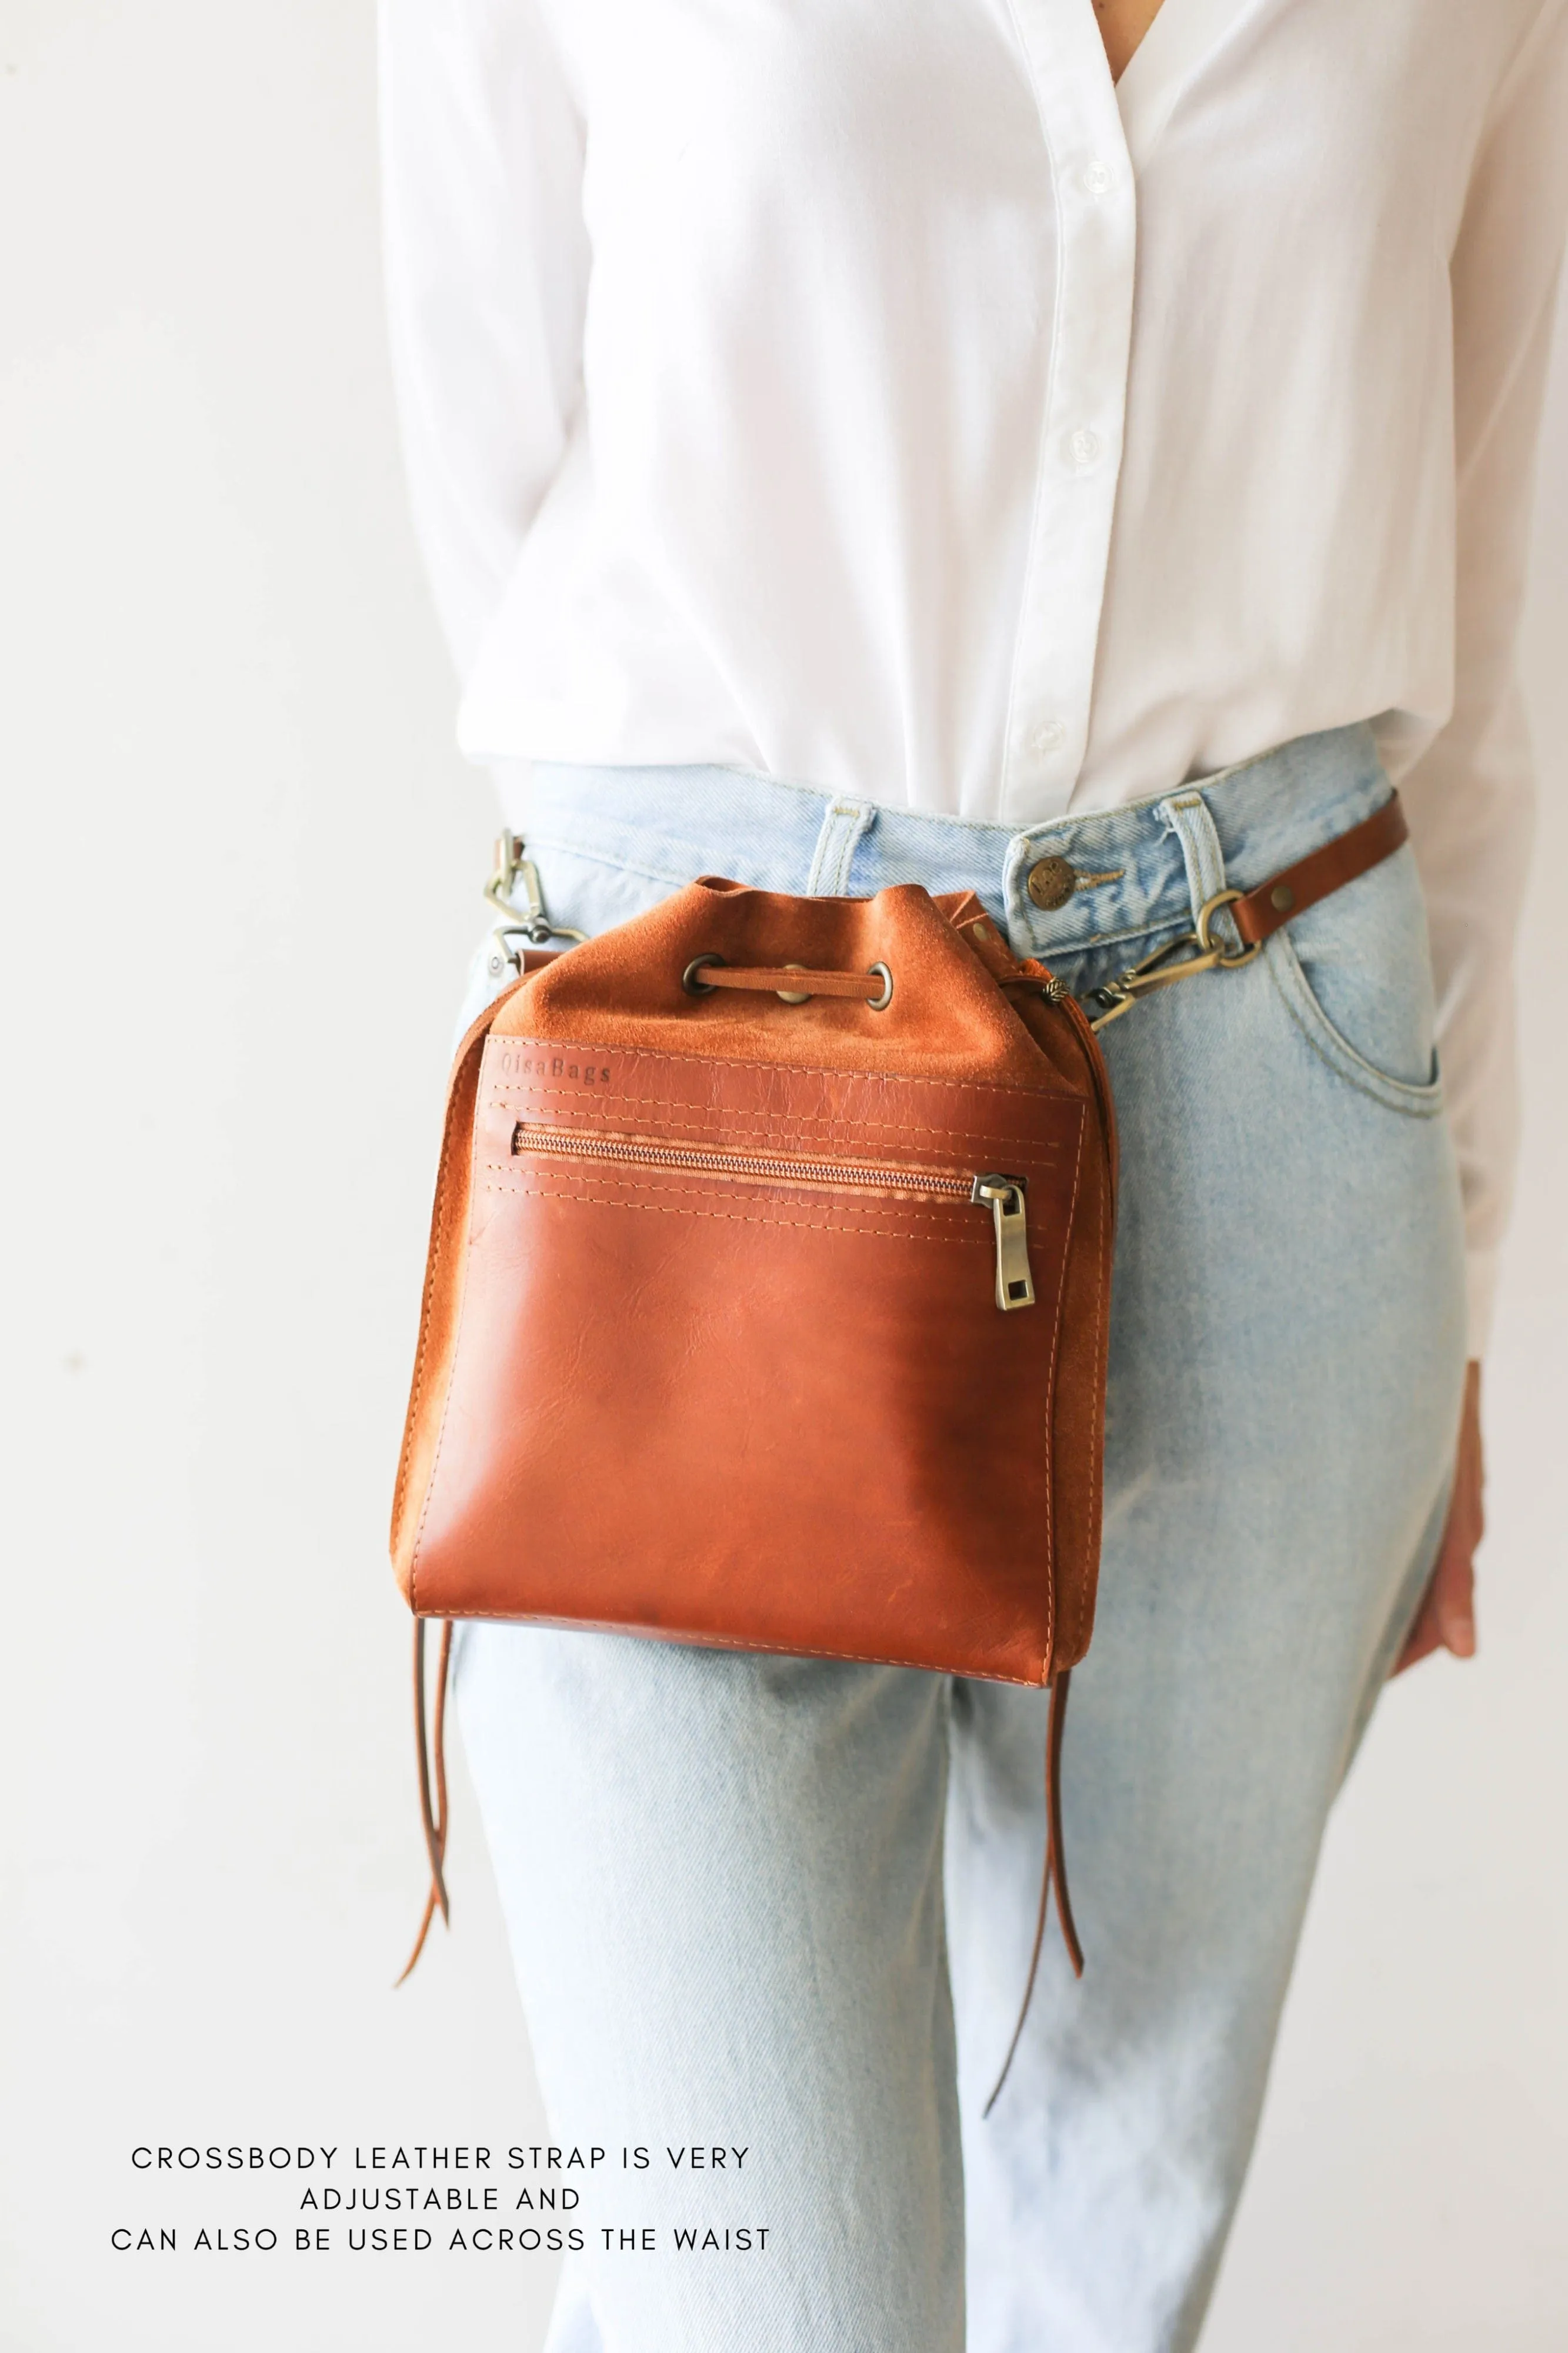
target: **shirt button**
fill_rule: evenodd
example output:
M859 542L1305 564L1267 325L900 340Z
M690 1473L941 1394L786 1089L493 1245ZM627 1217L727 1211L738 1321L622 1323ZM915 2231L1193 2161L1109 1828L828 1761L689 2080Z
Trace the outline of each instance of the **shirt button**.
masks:
M1098 197L1107 193L1113 185L1114 175L1110 166L1101 160L1096 158L1086 165L1081 175L1081 185L1089 196Z
M1089 428L1080 427L1071 433L1068 441L1068 455L1074 467L1079 470L1086 470L1093 466L1100 456L1101 445L1099 436Z
M1060 720L1051 720L1042 723L1034 732L1030 739L1030 748L1037 754L1046 755L1055 753L1062 747L1067 738L1067 728Z

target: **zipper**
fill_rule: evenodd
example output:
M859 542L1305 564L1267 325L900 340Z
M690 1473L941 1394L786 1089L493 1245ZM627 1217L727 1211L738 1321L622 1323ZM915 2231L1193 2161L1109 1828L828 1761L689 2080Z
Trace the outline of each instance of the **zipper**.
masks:
M1035 1304L1035 1293L1027 1252L1026 1181L1000 1174L986 1174L974 1176L970 1198L991 1207L995 1245L995 1301L1003 1313Z
M593 1135L519 1122L513 1127L510 1146L514 1155L532 1152L626 1165L675 1168L776 1184L816 1184L872 1191L894 1190L971 1202L991 1209L995 1246L995 1302L1004 1313L1033 1305L1036 1298L1027 1252L1026 1178L990 1172L972 1176L939 1174L900 1166L793 1159L651 1144Z

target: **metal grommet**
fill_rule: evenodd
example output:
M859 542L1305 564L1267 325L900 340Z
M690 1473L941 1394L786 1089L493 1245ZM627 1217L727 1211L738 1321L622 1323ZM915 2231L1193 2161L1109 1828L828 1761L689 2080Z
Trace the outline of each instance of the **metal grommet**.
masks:
M780 989L774 993L781 1002L792 1005L801 1005L810 1001L811 991L793 992ZM799 963L790 962L782 968L793 971L803 971L807 968Z
M688 994L698 996L713 993L713 985L700 980L697 976L704 967L723 965L726 960L717 954L704 954L689 961L681 976L681 987Z
M886 963L877 962L868 968L870 975L879 976L884 986L879 997L867 999L868 1009L879 1012L887 1009L892 1001L893 990L893 977Z

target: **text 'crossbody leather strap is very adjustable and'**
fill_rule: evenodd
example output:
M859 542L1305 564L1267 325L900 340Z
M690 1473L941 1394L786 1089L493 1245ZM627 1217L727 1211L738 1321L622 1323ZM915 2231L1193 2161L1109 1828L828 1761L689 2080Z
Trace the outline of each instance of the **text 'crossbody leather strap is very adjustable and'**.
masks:
M510 835L488 894L503 913L491 969L516 973L459 1045L448 1092L414 1378L394 1507L392 1558L413 1613L419 1788L432 1885L406 1977L447 1898L444 1720L454 1620L488 1618L625 1632L748 1651L893 1664L1048 1688L1046 1867L1023 2006L992 2102L1005 2082L1033 1996L1052 1890L1073 1969L1083 1971L1063 1860L1059 1769L1069 1672L1089 1647L1097 1585L1116 1169L1115 1109L1096 1033L1158 988L1251 962L1273 931L1398 849L1407 833L1398 799L1248 892L1223 887L1203 902L1191 931L1077 1002L1043 964L1015 956L977 896L896 885L869 899L787 896L706 877L625 923L559 952L533 868ZM428 1728L424 1628L445 1621Z

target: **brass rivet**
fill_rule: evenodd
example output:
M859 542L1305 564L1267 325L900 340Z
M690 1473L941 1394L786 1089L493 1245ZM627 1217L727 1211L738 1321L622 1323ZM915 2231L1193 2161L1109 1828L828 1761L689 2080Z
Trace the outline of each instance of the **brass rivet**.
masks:
M1281 883L1275 886L1270 893L1270 903L1278 912L1286 913L1295 905L1295 895L1293 890L1289 884Z
M988 942L992 936L991 927L987 922L983 921L975 923L973 928L974 938L982 942Z
M1076 890L1078 879L1076 871L1065 859L1053 855L1041 859L1030 868L1026 880L1027 892L1034 904L1044 911L1053 911L1064 906Z

